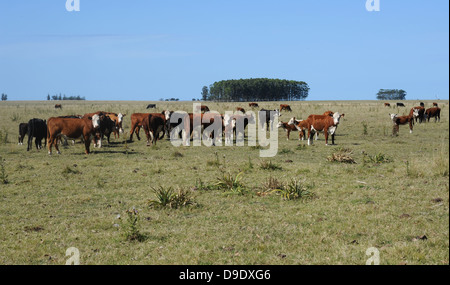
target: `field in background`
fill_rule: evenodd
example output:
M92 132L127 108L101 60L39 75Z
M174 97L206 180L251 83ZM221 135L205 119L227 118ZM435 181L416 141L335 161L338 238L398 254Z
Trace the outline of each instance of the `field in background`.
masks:
M54 110L54 102L0 102L0 156L2 160L0 175L0 264L66 264L66 248L79 248L81 264L366 264L366 250L374 246L380 251L380 264L449 264L449 105L447 101L438 101L442 110L440 123L416 124L412 135L407 126L401 126L399 136L393 137L389 113L407 114L420 101L405 101L406 108L386 108L381 101L358 101L288 102L294 112L284 113L280 119L285 122L294 116L300 119L329 110L346 113L337 130L336 146L325 146L323 135L311 146L306 146L306 141L298 141L298 132L291 133L291 140L287 141L284 131L279 130L278 156L271 158L259 158L259 147L175 147L166 139L149 148L144 140L127 143L125 135L100 149L91 148L94 153L86 157L81 142L61 148L62 154L49 156L46 150L26 152L26 146L17 146L18 125L34 117L44 119L60 115L82 114L100 110L126 113L124 131L129 134L131 113L148 112L145 108L149 102L128 102L62 101L63 110ZM148 201L156 198L154 189L183 189L192 197L193 205L176 209L148 207ZM269 191L273 184L285 184L296 178L314 195L304 199L284 200L278 192ZM130 241L126 236L128 223L126 211L134 208L138 210L140 239ZM237 177L242 192L221 190L212 187L225 175ZM157 104L156 113L166 109L192 111L192 102L152 102ZM247 103L222 103L206 102L211 110L234 111L237 105L249 110ZM260 102L260 108L276 108L281 102ZM348 157L356 163L330 161L332 157ZM425 101L426 107L431 107L431 101Z

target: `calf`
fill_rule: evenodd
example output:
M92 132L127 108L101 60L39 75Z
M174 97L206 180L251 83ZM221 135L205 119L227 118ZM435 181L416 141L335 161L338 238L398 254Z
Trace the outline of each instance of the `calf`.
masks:
M435 122L439 121L440 123L440 113L441 109L438 107L433 107L435 108L430 108L425 111L426 117L428 122L431 120L429 119L433 117L435 118Z
M410 133L414 132L413 131L413 119L415 115L418 115L418 110L413 108L413 112L411 113L407 116L399 116L396 114L389 114L394 125L393 130L393 135L398 135L399 131L399 126L402 125L409 124L410 129Z
M288 125L294 126L299 132L299 139L304 140L304 139L306 136L306 130L308 129L308 125L306 120L296 120L296 118L294 117L289 120ZM319 133L317 131L315 140L318 140Z
M315 132L324 132L326 145L328 145L328 134L331 134L332 144L334 145L335 132L339 123L341 115L337 112L332 115L334 116L315 115L311 115L307 118L306 122L308 131L308 145L312 145L312 138Z
M165 117L161 114L155 113L157 114L150 114L146 117L144 119L142 122L142 128L143 128L147 138L147 146L150 146L150 142L151 140L151 145L155 144L156 146L156 141L163 138L164 136L164 132L166 123L165 121ZM161 131L163 131L163 135L160 139L158 136Z
M280 104L280 112L284 110L287 111L292 112L290 105L284 104Z
M45 120L38 119L34 118L29 121L27 127L28 142L27 151L28 151L33 148L32 147L32 141L34 136L35 140L35 143L37 151L38 150L42 148L42 139L45 139L45 145L47 145L47 141L46 137L47 131L47 125Z
M18 143L19 145L23 145L23 141L26 134L27 136L28 130L28 123L20 123L19 126L19 132Z
M290 132L292 131L296 131L298 130L296 126L293 124L289 124L281 121L277 124L277 128L281 128L285 130L287 138L288 141L290 138ZM299 131L299 141L302 137L302 133L303 132Z
M56 149L58 154L61 154L58 146L56 142L59 137L63 136L74 139L81 137L83 137L85 145L85 153L88 154L90 153L90 143L92 138L95 137L98 139L101 139L98 130L100 126L100 115L96 114L92 117L84 117L80 119L72 118L57 118L53 117L48 119L47 137L48 141L48 152L51 156L52 152L52 146L54 145Z
M275 116L276 117L280 117L281 115L279 110L271 110L261 109L259 112L259 122L261 127L263 128L265 123L266 125L267 131L269 131L269 123L270 125L270 129L274 130L273 129L273 124Z
M148 104L146 108L147 109L156 108L156 104Z
M406 106L402 103L396 103L396 106L399 107L404 107Z

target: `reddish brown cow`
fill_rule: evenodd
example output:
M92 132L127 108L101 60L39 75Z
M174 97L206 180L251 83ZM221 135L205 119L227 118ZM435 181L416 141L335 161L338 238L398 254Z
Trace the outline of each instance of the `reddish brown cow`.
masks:
M438 103L434 102L432 103L434 107L438 107Z
M394 124L393 129L393 135L398 135L399 131L399 126L402 125L409 124L410 129L410 133L414 132L413 131L413 123L414 117L417 113L418 115L418 110L413 108L413 110L412 115L410 112L410 115L406 116L399 116L396 114L390 114L392 120Z
M385 108L386 107L390 107L391 106L390 103L384 103Z
M284 110L291 112L292 112L290 105L284 104L280 104L280 112Z
M99 127L101 116L97 115L92 116L94 117L89 117L80 119L76 118L57 118L53 117L48 119L47 126L48 151L51 156L52 152L52 146L54 145L56 149L58 154L60 154L59 148L57 144L57 139L62 136L74 139L81 137L83 137L85 144L85 153L88 154L91 152L89 150L92 137L97 137L95 138L100 139L100 134L96 132Z
M246 113L245 109L240 107L236 107L236 110L241 112L245 114Z
M165 123L165 119L164 115L157 113L153 113L155 114L150 114L146 117L144 119L142 122L142 128L143 128L147 138L147 146L150 146L150 142L151 140L151 145L155 144L156 146L156 141L163 138L164 136ZM163 134L161 138L159 138L159 133L163 130Z
M431 120L429 119L433 117L435 118L435 122L439 121L440 123L440 113L441 109L438 107L434 107L436 108L430 108L425 111L426 117L428 122Z
M55 109L59 109L57 108L62 109L62 105L60 104L55 104Z
M324 132L326 145L328 145L328 135L331 134L332 144L334 145L335 132L339 123L341 115L337 112L332 115L334 116L318 115L310 115L306 120L307 127L308 131L308 145L312 145L312 139L314 132Z
M304 140L304 139L306 136L306 130L308 129L308 125L306 120L296 120L296 118L294 117L289 120L288 125L295 126L296 128L299 132L299 139ZM315 139L317 140L319 135L317 131L316 133L316 137Z
M253 108L258 107L260 106L256 103L249 103L249 107Z
M165 113L166 111L161 112L163 113L133 113L131 116L131 127L129 140L131 143L133 136L134 132L139 141L140 140L139 133L140 129L143 125L142 124L144 119L150 115L155 116L161 117L164 121L164 123L166 122L166 118L167 118ZM163 138L161 137L162 138L157 138L159 139Z

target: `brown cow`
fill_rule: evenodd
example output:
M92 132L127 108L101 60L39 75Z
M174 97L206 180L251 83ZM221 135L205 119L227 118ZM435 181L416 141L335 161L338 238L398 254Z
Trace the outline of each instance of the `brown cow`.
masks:
M387 107L391 107L390 103L384 103L384 106Z
M334 145L335 132L338 126L341 115L337 112L332 115L334 116L314 115L310 115L306 120L307 127L308 131L308 145L312 145L312 138L315 132L324 132L326 145L328 145L328 134L331 134L332 144Z
M435 108L430 108L425 111L426 117L428 123L430 120L430 118L434 117L436 123L439 120L440 123L440 113L441 109L438 107L433 107Z
M253 108L258 107L260 106L256 103L249 103L249 107Z
M141 126L142 128L142 123L144 119L150 115L157 116L161 117L164 121L165 124L170 117L170 112L168 111L162 111L162 113L133 113L131 116L131 127L129 141L130 143L132 140L134 132L135 133L138 139L139 140L140 140L139 133ZM163 129L166 130L166 127ZM160 139L162 138L157 138Z
M74 139L78 138L82 136L84 140L85 144L85 153L88 154L90 153L90 146L91 138L95 137L100 140L100 135L97 131L100 125L100 116L96 114L92 117L89 117L80 119L74 118L57 118L53 117L48 119L47 126L48 152L51 156L52 152L52 146L54 145L56 149L58 154L61 154L58 147L57 143L57 139L61 136L63 136Z
M284 110L291 112L292 112L290 105L284 104L280 104L280 112Z
M438 103L434 102L432 103L433 105L433 107L438 107Z
M236 107L236 110L242 112L244 115L246 113L245 109L240 107Z
M413 126L414 116L418 115L418 109L414 109L413 107L413 111L411 115L411 113L407 116L399 116L396 114L389 114L394 124L393 129L393 135L398 135L399 131L399 126L402 125L409 124L410 129L410 133L414 132L413 131Z
M55 109L59 109L57 108L62 109L62 105L60 104L55 104Z
M156 141L163 138L164 136L164 132L166 123L165 121L165 117L163 114L155 113L154 114L150 114L146 117L144 119L142 122L142 128L143 128L147 138L147 146L150 146L150 142L151 140L151 145L155 144L156 146ZM163 134L161 138L159 138L159 133L163 130Z

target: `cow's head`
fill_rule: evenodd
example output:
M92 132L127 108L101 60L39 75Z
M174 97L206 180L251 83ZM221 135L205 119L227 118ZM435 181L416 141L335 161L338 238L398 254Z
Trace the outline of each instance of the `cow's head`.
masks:
M279 128L283 127L283 123L281 120L279 123L278 121L277 128Z
M119 113L118 116L118 123L116 127L118 127L119 131L119 133L124 133L123 126L122 128L123 117L127 115L125 114Z
M399 115L397 114L389 114L391 118L391 120L393 120Z
M337 112L336 112L331 116L333 117L334 125L338 125L339 123L339 119L340 121L341 115Z
M162 114L166 117L165 118L166 121L170 121L171 113L172 115L173 111L165 110L161 112L163 113Z
M293 117L289 120L288 125L295 125L296 121L295 117Z
M420 109L418 109L414 108L413 111L413 117L419 117L419 113Z
M96 129L100 127L100 124L101 116L103 117L103 115L100 116L97 114L96 114L92 116L92 122L94 129Z

